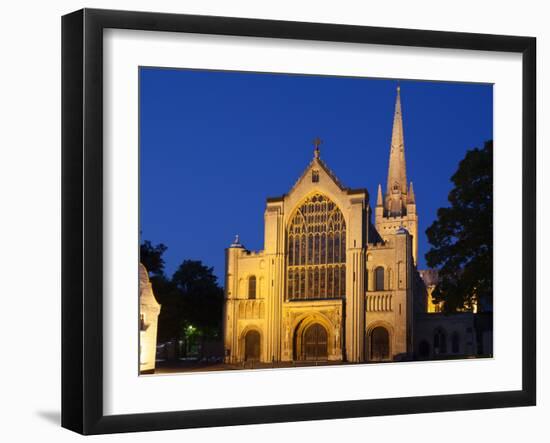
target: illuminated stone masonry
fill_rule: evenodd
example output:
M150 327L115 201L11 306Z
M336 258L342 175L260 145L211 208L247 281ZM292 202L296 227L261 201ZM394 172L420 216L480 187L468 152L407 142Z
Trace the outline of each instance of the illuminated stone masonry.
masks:
M140 335L139 340L140 354L140 373L144 374L153 373L155 369L158 317L162 306L156 301L149 278L148 273L144 265L139 263L139 287L140 319Z
M344 186L320 157L320 141L316 139L313 159L290 191L282 196L268 199L265 211L264 250L256 252L248 251L237 237L226 251L226 275L224 323L225 363L239 364L248 361L259 361L264 363L325 361L360 362L406 360L416 358L421 345L426 353L426 337L430 336L430 357L445 349L458 349L450 340L461 340L460 354L476 353L474 348L464 343L471 343L471 317L455 317L452 324L442 318L431 317L426 321L429 293L416 267L417 253L418 219L413 185L407 182L400 91L398 86L391 141L386 194L379 185L373 225L369 195L366 189L350 189ZM422 343L415 338L415 328L422 332ZM447 326L461 332L445 330ZM449 339L448 347L441 344Z

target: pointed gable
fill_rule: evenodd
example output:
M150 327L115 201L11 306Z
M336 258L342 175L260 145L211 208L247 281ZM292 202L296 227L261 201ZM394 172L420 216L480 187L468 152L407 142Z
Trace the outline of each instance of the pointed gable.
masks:
M326 176L342 191L346 191L349 189L344 186L334 173L330 169L322 159L317 155L311 160L311 161L306 168L294 185L290 191L291 194L303 181L310 180L315 183L315 177L314 173L317 172L323 171ZM319 177L317 177L317 182L319 181Z
M320 153L317 144L314 156L289 192L279 197L273 198L268 198L268 211L279 207L283 214L284 212L285 222L294 209L305 199L314 194L320 194L325 196L336 204L343 212L351 205L358 204L364 207L368 204L368 193L366 189L351 189L345 186L328 166L320 157Z

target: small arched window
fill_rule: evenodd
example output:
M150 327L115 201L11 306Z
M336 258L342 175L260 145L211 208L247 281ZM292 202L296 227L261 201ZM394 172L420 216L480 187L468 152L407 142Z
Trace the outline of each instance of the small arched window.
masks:
M248 282L248 298L251 299L256 299L256 276L250 276Z
M452 353L456 354L459 353L460 344L460 340L459 335L457 332L453 332L451 343Z
M375 290L378 291L383 291L384 289L384 268L380 266L375 269Z

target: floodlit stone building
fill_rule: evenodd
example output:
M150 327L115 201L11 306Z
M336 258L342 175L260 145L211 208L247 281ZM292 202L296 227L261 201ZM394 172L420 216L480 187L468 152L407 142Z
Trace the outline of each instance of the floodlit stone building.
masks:
M156 300L154 295L147 271L144 265L139 263L139 277L140 329L139 345L140 347L140 373L145 374L150 373L154 373L155 369L157 336L158 316L160 312L161 306Z
M358 362L399 360L413 358L415 351L415 319L421 306L421 314L426 312L427 290L416 268L418 249L418 219L413 185L407 182L400 90L398 86L393 124L386 189L384 194L379 184L374 212L366 189L351 189L344 186L321 158L319 144L316 140L313 158L292 189L280 197L268 198L265 211L264 250L257 252L248 251L237 239L226 251L226 299L224 317L224 345L226 363L239 363L244 361L279 362L318 360ZM414 301L422 298L422 303L415 305Z

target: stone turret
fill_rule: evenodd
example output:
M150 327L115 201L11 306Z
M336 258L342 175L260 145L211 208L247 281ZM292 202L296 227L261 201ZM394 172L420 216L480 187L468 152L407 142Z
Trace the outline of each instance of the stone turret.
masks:
M384 203L382 195L382 188L380 184L378 186L377 197L377 201L375 209L375 218L378 219L383 217L384 213Z
M410 216L416 215L416 204L414 191L413 187L413 183L411 182L410 184L408 193L407 198L407 206L406 204L407 211L407 215Z

